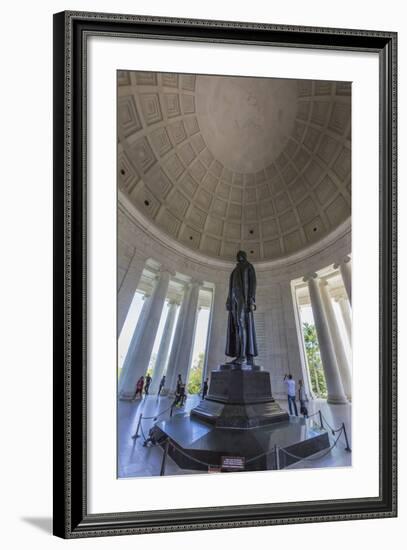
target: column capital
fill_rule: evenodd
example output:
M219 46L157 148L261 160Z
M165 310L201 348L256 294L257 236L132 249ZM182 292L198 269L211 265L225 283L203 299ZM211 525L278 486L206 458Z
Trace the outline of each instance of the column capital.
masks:
M350 256L346 255L346 256L340 259L336 262L334 263L333 268L335 269L339 269L340 266L347 263L351 262L351 260Z
M175 271L171 269L164 265L161 265L158 271L157 272L157 276L160 277L165 274L167 274L171 277L173 277L176 275Z
M303 277L303 282L307 282L314 279L317 279L318 277L317 273L309 273Z
M335 264L334 267L339 269L342 279L350 304L351 304L352 300L352 273L351 260L349 256L345 256L340 264Z
M192 287L202 287L203 285L203 281L198 280L194 279L190 279L192 280L188 284Z
M345 293L341 292L342 293L336 294L333 297L333 298L335 302L339 303L344 300L348 300L348 299Z
M147 261L145 260L149 259L149 255L145 252L139 248L136 247L134 250L133 258L135 259Z
M144 270L143 269L148 258L148 256L137 248L135 248L132 255L130 262L128 266L128 273L131 274L138 271L139 269Z

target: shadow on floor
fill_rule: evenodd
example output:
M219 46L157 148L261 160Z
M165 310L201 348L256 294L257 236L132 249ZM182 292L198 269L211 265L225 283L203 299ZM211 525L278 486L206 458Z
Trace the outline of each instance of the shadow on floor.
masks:
M21 520L36 527L41 530L49 534L52 534L52 518L50 517L22 517Z

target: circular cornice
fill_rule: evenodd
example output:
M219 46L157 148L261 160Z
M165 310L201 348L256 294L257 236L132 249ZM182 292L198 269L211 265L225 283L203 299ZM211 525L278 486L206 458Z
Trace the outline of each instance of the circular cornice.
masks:
M147 217L142 214L132 203L125 194L119 191L118 200L118 206L120 211L132 221L148 238L156 241L159 245L163 246L167 249L169 254L176 254L197 264L205 266L210 268L229 271L235 264L235 257L229 261L209 256L197 251L193 251L188 247L172 238L158 227ZM286 268L311 258L341 240L347 236L351 237L351 220L347 219L319 242L312 244L301 250L284 257L271 260L253 261L256 267L260 271L267 271L282 268Z

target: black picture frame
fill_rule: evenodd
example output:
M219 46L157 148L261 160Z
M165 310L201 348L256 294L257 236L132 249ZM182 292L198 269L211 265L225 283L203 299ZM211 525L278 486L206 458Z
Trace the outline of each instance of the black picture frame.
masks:
M75 12L54 14L54 329L54 535L67 538L254 526L295 523L393 517L397 515L397 397L396 393L397 237L396 219L397 59L397 34L393 32L289 26L223 21L196 20L128 15ZM380 381L380 497L275 504L245 505L121 513L89 514L87 510L87 465L86 461L87 373L86 362L87 340L86 304L87 292L86 195L86 76L87 38L100 34L122 37L139 36L167 40L218 42L315 49L377 52L380 60L380 159L380 298L380 344L379 359Z

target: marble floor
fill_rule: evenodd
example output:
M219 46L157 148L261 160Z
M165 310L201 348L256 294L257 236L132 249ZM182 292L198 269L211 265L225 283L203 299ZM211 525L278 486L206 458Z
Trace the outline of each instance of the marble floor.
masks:
M144 438L148 438L148 433L157 418L161 420L169 418L172 399L165 397L149 396L132 403L119 400L118 411L118 478L135 477L149 477L159 475L164 451L159 447L143 446ZM324 451L288 467L292 469L339 467L351 466L351 454L345 450L345 441L342 435L336 445L330 452ZM314 400L307 403L309 416L321 410L327 427L337 428L343 423L345 424L350 446L352 446L351 431L351 405L328 405L325 400ZM202 471L187 470L179 468L171 458L167 457L165 475L173 475L203 473ZM184 407L175 409L173 414L184 414L197 405L201 398L195 396L188 396ZM133 439L132 437L136 431L140 415L144 417L140 424L140 437ZM318 415L310 418L309 422L319 422ZM281 401L280 405L287 409L286 401ZM330 435L331 445L335 442L335 437Z

